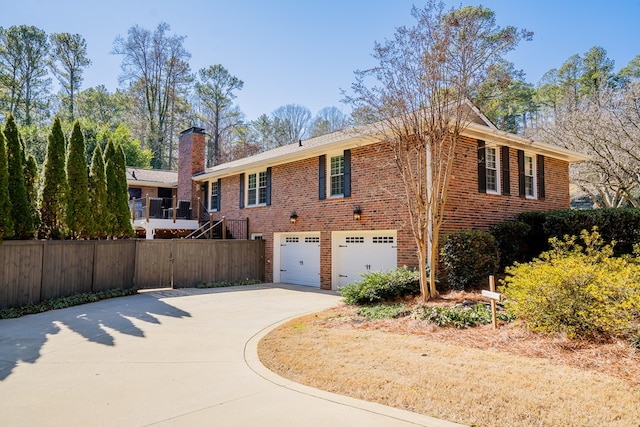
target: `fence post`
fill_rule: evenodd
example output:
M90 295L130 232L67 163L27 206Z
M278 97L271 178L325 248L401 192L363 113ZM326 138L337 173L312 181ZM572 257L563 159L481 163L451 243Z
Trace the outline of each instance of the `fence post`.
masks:
M246 240L250 240L249 229L249 219L247 216L246 221Z
M209 213L209 239L212 239L213 237L213 213Z
M149 222L150 206L150 197L148 192L146 195L146 215L145 213L147 223Z
M172 214L173 223L177 222L176 221L176 217L177 201L177 197L175 194L173 197L173 204L172 202L173 207L172 211L173 215Z
M195 210L193 206L190 207L191 214L189 219L193 220L192 216L194 211L196 212L198 224L198 229L200 226L201 215L200 206L200 198L198 195L197 199L196 208Z
M135 213L136 199L134 196L131 201L131 208L130 206L131 213L131 217L132 221L135 221Z
M223 215L222 220L222 239L225 240L226 240L226 219Z

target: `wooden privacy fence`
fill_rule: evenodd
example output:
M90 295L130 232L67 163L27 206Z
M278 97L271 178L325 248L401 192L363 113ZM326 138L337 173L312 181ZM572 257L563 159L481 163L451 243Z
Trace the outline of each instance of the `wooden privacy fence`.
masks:
M6 241L0 244L0 308L14 307L53 298L117 288L193 287L203 282L234 281L249 279L264 280L264 241L228 240L144 240L130 239L111 241Z

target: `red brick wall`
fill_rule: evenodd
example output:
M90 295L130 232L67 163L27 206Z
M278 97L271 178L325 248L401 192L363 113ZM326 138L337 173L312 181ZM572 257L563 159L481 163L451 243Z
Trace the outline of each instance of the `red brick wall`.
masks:
M510 196L480 193L478 189L478 173L477 140L464 137L459 144L454 173L451 179L446 207L445 222L442 228L442 234L465 228L487 229L489 225L508 219L514 218L516 214L525 211L565 209L570 206L568 163L547 157L545 159L545 200L519 198L517 152L516 148L510 148Z
M266 243L266 281L273 281L273 232L321 232L321 288L330 289L332 276L331 231L348 230L397 230L398 246L398 265L417 266L415 243L411 232L402 183L398 176L390 148L377 144L351 149L351 197L318 200L318 157L272 167L272 205L239 209L239 174L221 180L221 211L214 214L214 220L224 215L229 219L249 219L250 233L261 233ZM565 208L569 206L568 168L566 163L547 158L545 163L546 177L546 200L527 200L518 198L517 159L516 149L511 149L511 196L499 196L479 193L477 181L477 140L465 139L461 144L455 164L455 174L452 178L443 232L464 228L485 228L490 224L512 216L519 211ZM358 205L362 210L362 221L353 220L353 210ZM298 216L297 224L291 224L289 217L294 210Z
M201 193L198 188L198 185L193 182L191 178L195 174L204 171L205 167L205 135L203 129L193 127L181 133L179 140L178 171L178 184L177 193L178 199L185 200L191 200L191 207L197 206L197 199Z

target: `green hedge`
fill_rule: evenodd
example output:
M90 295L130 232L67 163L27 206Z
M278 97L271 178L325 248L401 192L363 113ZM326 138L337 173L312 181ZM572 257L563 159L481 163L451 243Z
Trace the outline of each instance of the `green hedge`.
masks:
M495 238L489 232L478 230L463 230L447 235L444 239L441 249L442 262L447 274L447 283L450 288L457 290L463 290L476 287L486 281L489 275L495 274L499 267L499 253Z

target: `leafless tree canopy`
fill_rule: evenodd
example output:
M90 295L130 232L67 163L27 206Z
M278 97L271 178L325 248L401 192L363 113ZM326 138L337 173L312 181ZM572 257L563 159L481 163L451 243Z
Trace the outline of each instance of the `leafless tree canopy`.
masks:
M376 130L377 137L392 146L396 163L404 184L412 228L418 251L423 297L436 296L435 268L427 281L427 265L436 265L438 249L438 237L447 198L447 190L458 139L466 125L471 107L467 100L471 92L483 82L489 67L501 60L503 55L514 48L522 38L529 38L531 34L512 27L501 28L496 25L493 11L480 6L445 10L443 2L429 1L423 9L413 8L412 15L417 21L414 27L398 27L393 39L375 44L373 55L379 65L375 68L356 72L356 81L352 86L352 94L345 94L345 100L354 107L354 116L359 123L370 123Z
M143 100L143 107L148 125L146 138L154 156L151 164L157 168L171 166L167 160L172 152L170 145L164 143L170 140L174 124L174 114L176 105L188 90L191 77L188 61L191 55L183 46L185 36L169 35L170 27L165 23L160 23L154 32L137 26L130 28L126 39L120 36L114 40L113 53L123 55L121 82L128 82L130 90L138 95L139 99Z

